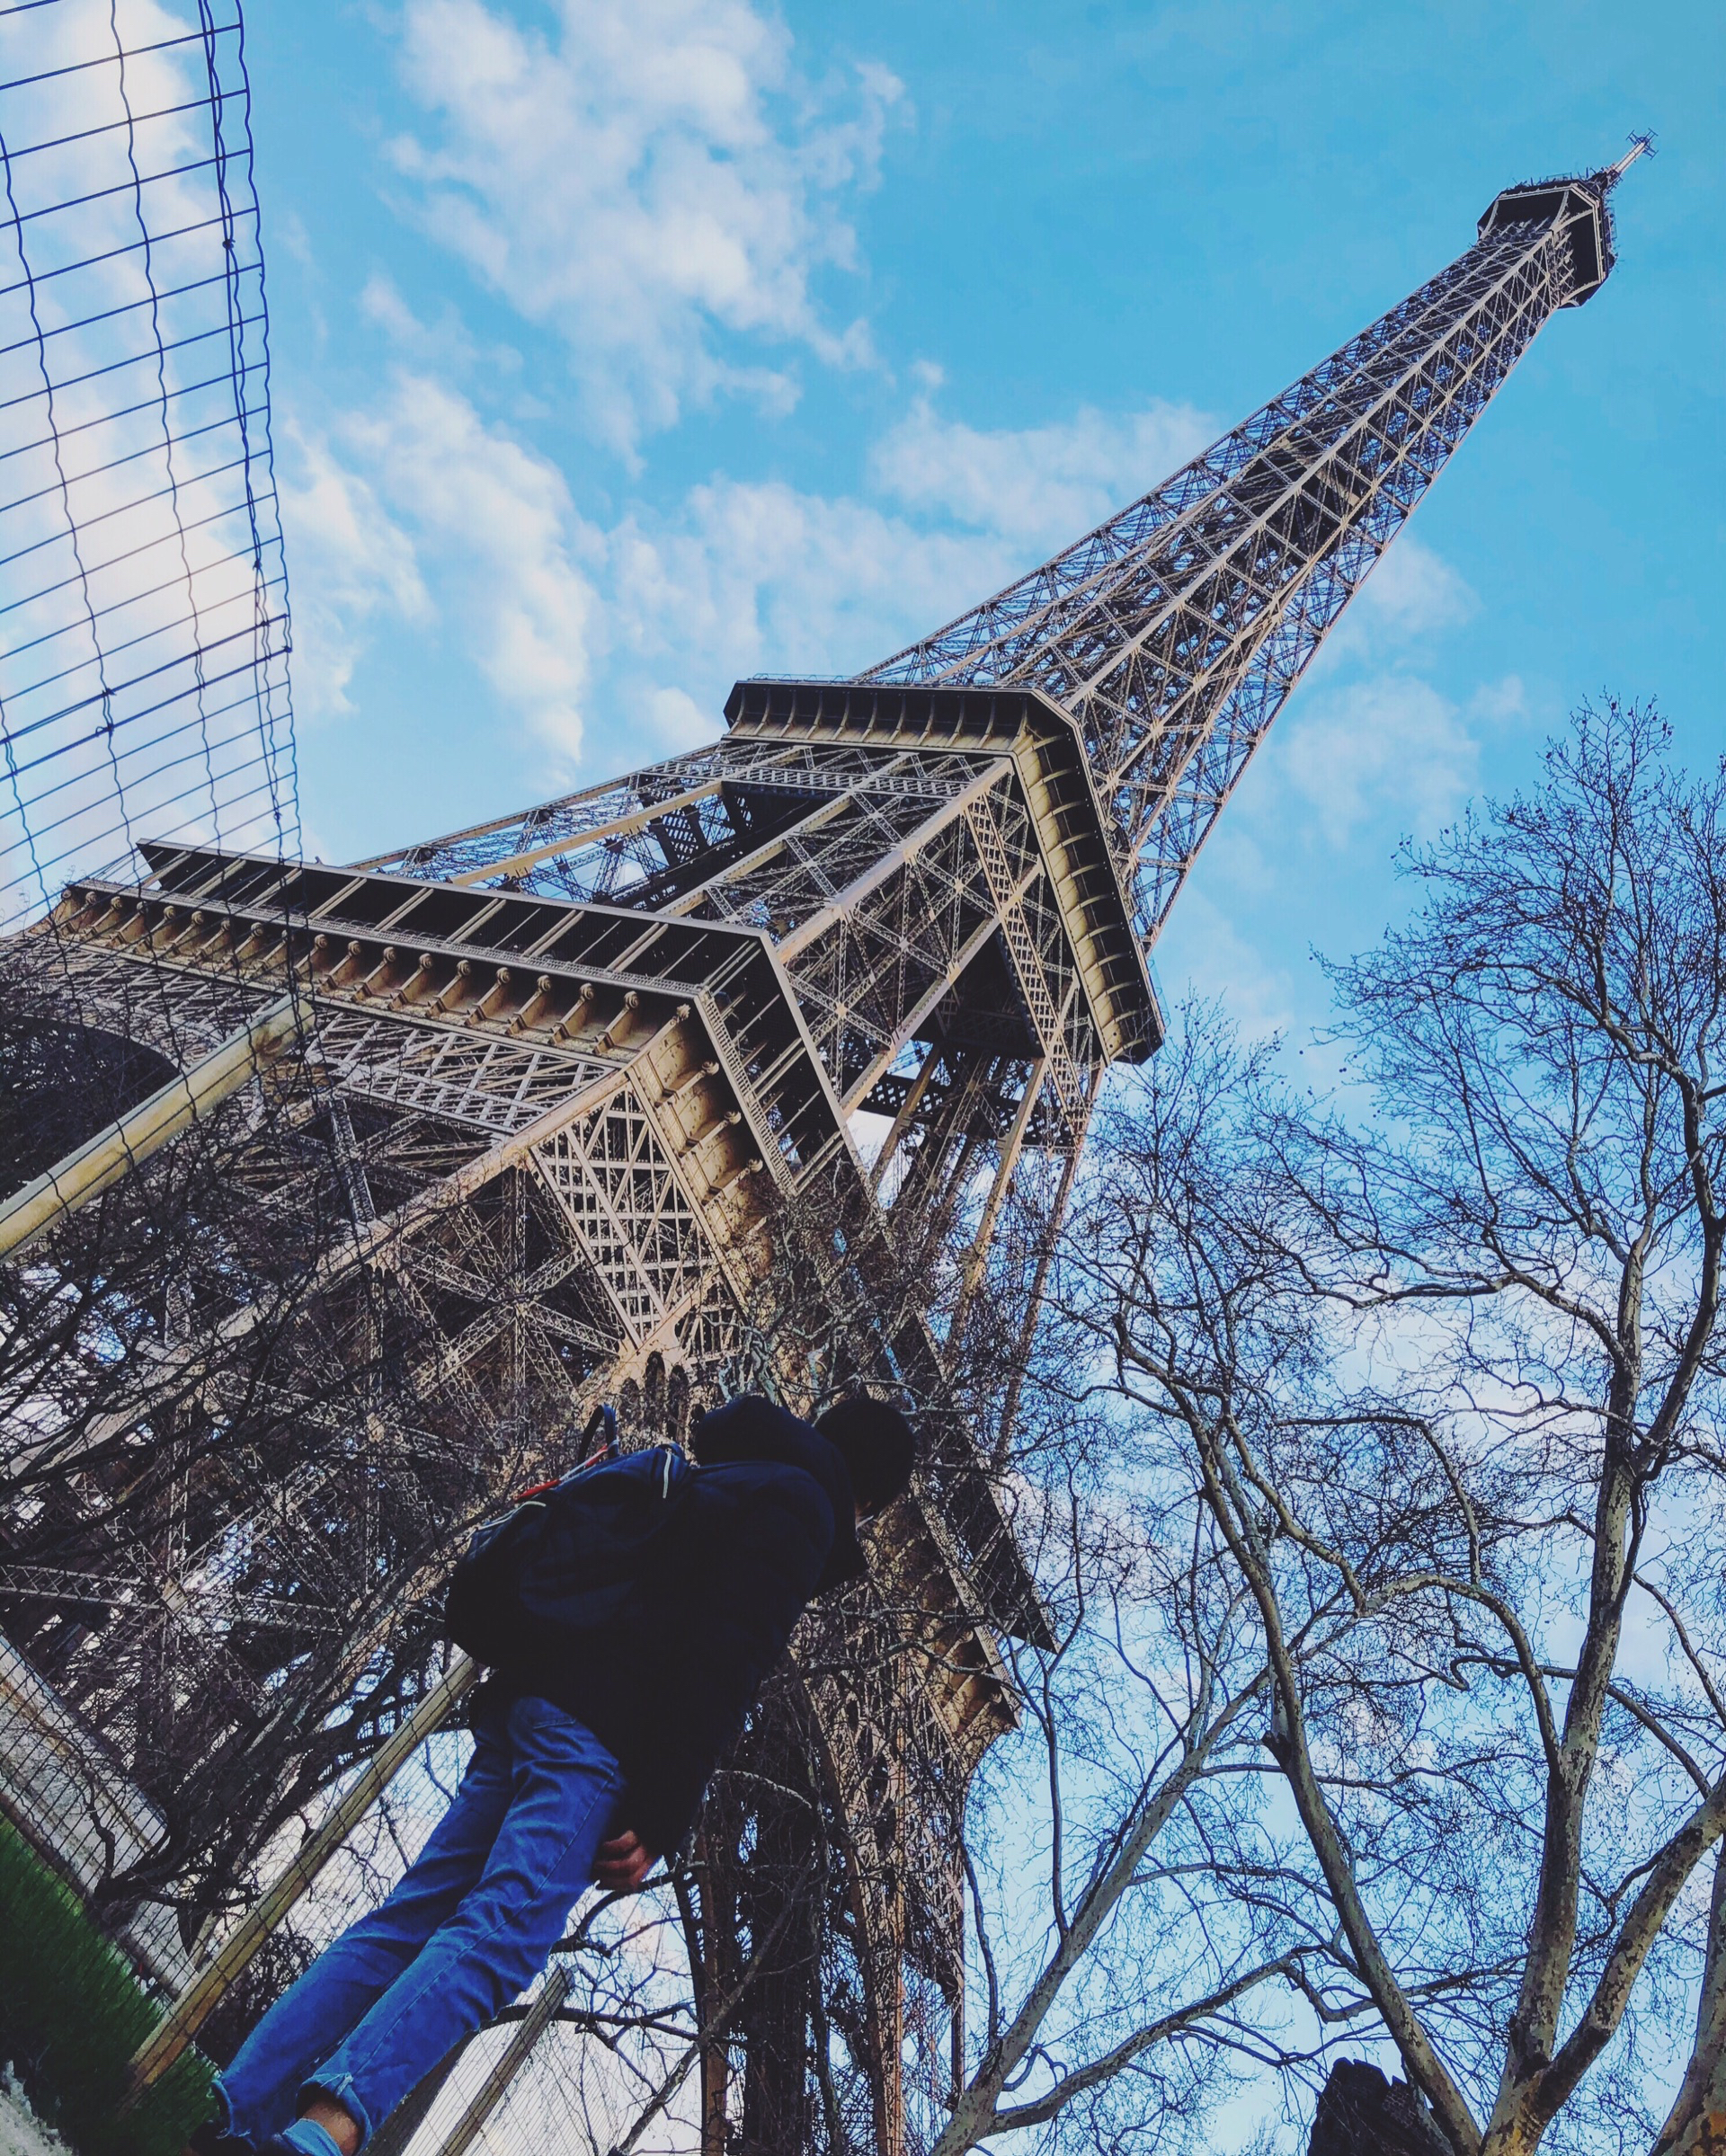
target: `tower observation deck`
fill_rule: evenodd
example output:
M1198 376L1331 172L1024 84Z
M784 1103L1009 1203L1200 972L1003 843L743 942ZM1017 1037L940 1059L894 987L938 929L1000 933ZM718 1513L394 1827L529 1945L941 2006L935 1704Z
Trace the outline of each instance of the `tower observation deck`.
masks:
M1013 1717L1000 1640L1040 1637L1043 1618L1009 1522L961 1370L966 1328L985 1301L1028 1326L1103 1072L1155 1051L1162 1026L1146 958L1221 808L1328 631L1551 315L1592 298L1614 266L1610 192L1624 165L1501 192L1457 259L1171 477L979 607L854 679L740 681L716 742L507 817L339 868L280 864L183 843L147 846L143 881L84 880L66 892L53 922L88 1002L121 1007L140 956L184 981L182 1023L160 1051L182 1064L294 983L311 998L304 1140L351 1197L353 1229L326 1260L316 1311L271 1348L274 1448L326 1478L326 1517L365 1456L370 1572L351 1588L278 1505L246 1519L243 1477L191 1508L236 1556L219 1581L182 1538L111 1614L114 1630L148 1626L154 1599L271 1595L271 1669L137 1659L176 1706L153 1720L56 1665L50 1599L14 1606L12 1637L107 1735L155 1802L197 1779L188 1749L214 1721L325 1727L364 1651L387 1638L391 1685L411 1701L436 1650L438 1578L465 1522L533 1466L556 1468L595 1397L619 1396L637 1433L681 1437L692 1406L743 1380L809 1408L853 1381L894 1389L925 1412L928 1454L851 1608L811 1624L796 1681L746 1741L831 1811L850 1875L853 2063L880 2156L919 2145L937 2116L963 1961L948 1823L980 1752ZM802 1953L757 1983L736 2022L742 2069L704 2094L708 2145L722 2150L729 2103L752 2146L823 2146L808 2035L823 1964ZM813 1832L762 1798L713 1812L690 1951L725 1966L739 1932L778 1936L741 1851ZM224 1412L203 1341L235 1336L232 1297L200 1326L182 1314L132 1411L138 1443ZM411 1344L412 1406L380 1402L358 1372L391 1325ZM107 1559L93 1490L85 1599ZM460 1486L423 1471L429 1453L462 1459ZM138 1757L128 1729L180 1732ZM399 1591L360 1606L380 1566Z

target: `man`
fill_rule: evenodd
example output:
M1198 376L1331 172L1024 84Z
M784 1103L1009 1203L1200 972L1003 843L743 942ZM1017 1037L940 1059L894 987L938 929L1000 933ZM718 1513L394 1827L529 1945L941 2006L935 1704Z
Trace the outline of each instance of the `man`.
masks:
M855 1396L808 1424L749 1394L703 1417L692 1438L697 1467L679 1501L674 1530L656 1539L617 1608L579 1641L579 1653L529 1637L483 1688L474 1716L475 1753L449 1811L392 1895L341 1936L265 2015L218 2081L218 2117L194 2137L194 2151L351 2156L426 2072L520 1994L543 1968L584 1887L632 1891L689 1831L707 1781L811 1598L864 1572L856 1530L909 1485L914 1445L909 1424L890 1405Z

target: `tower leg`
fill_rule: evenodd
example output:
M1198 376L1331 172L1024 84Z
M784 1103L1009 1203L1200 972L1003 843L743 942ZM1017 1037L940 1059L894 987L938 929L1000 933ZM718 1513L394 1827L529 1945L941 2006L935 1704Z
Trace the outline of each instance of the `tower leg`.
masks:
M743 2156L770 2156L810 2144L807 2036L814 1982L815 1843L812 1802L800 1801L800 1791L766 1790L757 1813L755 1843L743 1883L752 1937L761 1942L764 1961L747 1996L741 2017L746 2048L743 2113Z

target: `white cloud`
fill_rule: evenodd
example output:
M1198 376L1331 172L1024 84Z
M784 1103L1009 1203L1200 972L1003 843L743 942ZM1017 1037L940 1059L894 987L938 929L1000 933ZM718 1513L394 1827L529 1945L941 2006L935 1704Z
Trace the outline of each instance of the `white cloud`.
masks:
M1417 837L1428 837L1455 814L1479 785L1482 731L1519 719L1526 709L1522 682L1514 675L1477 688L1462 705L1446 696L1416 670L1431 642L1474 617L1481 601L1464 578L1434 550L1405 533L1394 541L1331 634L1289 713L1277 721L1268 750L1266 780L1276 793L1286 786L1312 814L1312 824L1326 846L1340 849L1362 829L1384 821ZM1261 786L1255 793L1251 821L1268 816L1280 830L1288 813ZM1229 831L1236 843L1244 837L1237 816Z
M374 618L387 613L400 622L434 617L491 685L504 710L518 714L568 770L580 756L592 645L597 630L595 591L582 558L598 555L599 538L576 515L558 468L499 428L486 426L468 399L433 377L398 368L376 408L342 419L331 438L299 441L298 474L288 492L298 577L309 602L299 609L302 679L307 665L325 709L345 709L347 682Z
M1328 642L1331 663L1352 655L1383 652L1464 624L1478 612L1480 601L1470 585L1440 555L1405 531L1396 537L1373 570Z
M782 372L739 365L720 353L722 333L801 345L829 362L859 361L869 352L863 324L837 332L826 323L811 288L823 266L851 266L855 244L838 201L875 179L885 126L902 86L882 67L856 69L844 113L834 113L796 82L788 31L741 0L561 0L549 38L472 0L409 0L403 19L402 64L408 87L435 118L435 129L391 145L396 169L416 188L422 223L525 316L564 333L599 431L626 450L644 428L672 424L685 404L738 387L785 403L795 388Z
M1164 1007L1172 1006L1183 992L1219 997L1245 1040L1255 1042L1289 1034L1294 1026L1294 985L1286 971L1268 964L1261 952L1247 940L1206 889L1190 885L1184 891L1157 947L1156 961Z
M1472 617L1479 608L1479 599L1465 580L1433 550L1405 532L1395 541L1370 576L1362 596L1367 614L1402 634L1424 634L1456 626Z
M693 488L672 519L629 516L612 536L611 553L618 638L651 666L671 665L710 680L760 670L842 674L885 656L906 636L985 594L1020 564L998 535L930 530L853 497L818 497L778 483L717 481Z
M432 378L397 372L387 400L373 414L350 424L348 438L396 511L411 521L423 555L432 554L442 566L445 603L463 625L475 661L505 703L524 712L536 731L572 762L579 754L594 602L592 584L571 556L593 548L594 537L575 515L558 467L501 430L485 426L468 400Z
M1330 692L1296 723L1283 741L1283 767L1295 791L1315 810L1321 832L1331 847L1342 847L1358 825L1381 816L1393 815L1417 836L1430 835L1458 810L1478 784L1480 748L1456 705L1422 679L1393 672Z
M611 558L618 640L652 670L677 667L686 686L703 685L710 700L744 672L788 670L830 675L862 669L983 599L1157 481L1210 437L1210 422L1190 408L1159 405L1118 419L1086 409L1069 421L1032 429L985 430L940 418L925 394L870 458L871 475L898 506L894 510L856 496L818 497L779 484L716 480L693 489L671 518L630 515L612 536Z
M1495 682L1485 684L1476 689L1470 700L1471 713L1492 724L1509 724L1527 719L1531 714L1526 687L1520 676L1511 672Z
M661 688L650 691L645 701L645 714L654 738L669 754L699 747L712 740L717 730L717 713L703 710L687 691L680 688Z
M617 729L645 728L652 753L671 753L717 734L724 696L735 678L761 671L838 675L865 667L987 595L1158 477L1206 428L1198 415L1158 407L1116 421L1090 411L1063 424L992 432L939 420L922 400L871 468L901 501L807 493L778 482L716 478L691 488L668 513L636 507L603 533L577 516L558 469L500 426L485 426L466 395L417 368L399 367L377 406L343 418L324 440L294 436L295 470L287 496L294 550L302 704L313 711L342 710L359 651L384 622L436 619L447 645L464 650L490 682L503 714L515 714L558 750L560 778L577 757L594 668L604 661L604 700ZM396 319L394 297L374 288L368 302L380 322ZM645 752L639 737L605 748L636 760ZM421 328L409 321L408 349L420 350Z
M911 508L931 511L1019 543L1039 556L1054 552L1090 530L1126 501L1150 489L1204 448L1215 433L1214 422L1191 406L1154 401L1141 412L1117 417L1084 407L1069 421L1021 430L981 430L939 416L926 394L877 446L871 462L881 487Z
M326 439L309 435L291 417L283 428L279 489L286 540L291 556L295 624L294 679L297 706L302 716L311 720L351 710L347 691L369 621L381 611L402 622L424 620L431 608L412 539L387 512L367 480L343 462Z

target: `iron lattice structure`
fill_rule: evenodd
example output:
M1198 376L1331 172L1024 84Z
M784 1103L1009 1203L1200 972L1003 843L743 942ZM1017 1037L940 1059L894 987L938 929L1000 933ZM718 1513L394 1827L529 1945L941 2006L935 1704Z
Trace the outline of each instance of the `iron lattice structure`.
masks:
M686 1923L699 1992L716 2000L754 1955L759 1979L703 2062L703 2149L908 2151L930 2139L963 2040L962 1925L952 1839L969 1774L1013 1713L1000 1639L1040 1637L1040 1610L961 1394L979 1280L996 1271L989 1308L1027 1326L1104 1069L1153 1052L1161 1027L1145 954L1221 806L1324 634L1550 314L1590 297L1612 268L1611 171L1507 191L1459 260L1166 484L974 612L854 680L740 683L720 742L509 818L341 869L170 838L144 846L146 874L79 877L22 952L54 942L85 1011L178 1061L290 989L310 1017L275 1086L277 1142L259 1165L238 1123L226 1139L262 1214L292 1227L294 1273L214 1210L197 1269L138 1316L151 1352L53 1453L54 1495L11 1515L6 1628L36 1672L91 1726L170 1832L127 1883L209 1914L196 1884L242 1865L295 1804L366 1752L422 1690L436 1661L438 1581L462 1527L525 1475L562 1465L593 1398L616 1394L636 1433L681 1436L692 1404L747 1380L807 1408L859 1379L909 1395L930 1433L917 1486L878 1534L872 1580L800 1633L793 1671L754 1721L708 1809ZM172 984L173 1038L133 988L140 970ZM85 1214L60 1229L55 1259L92 1229ZM140 1469L157 1509L138 1525Z

